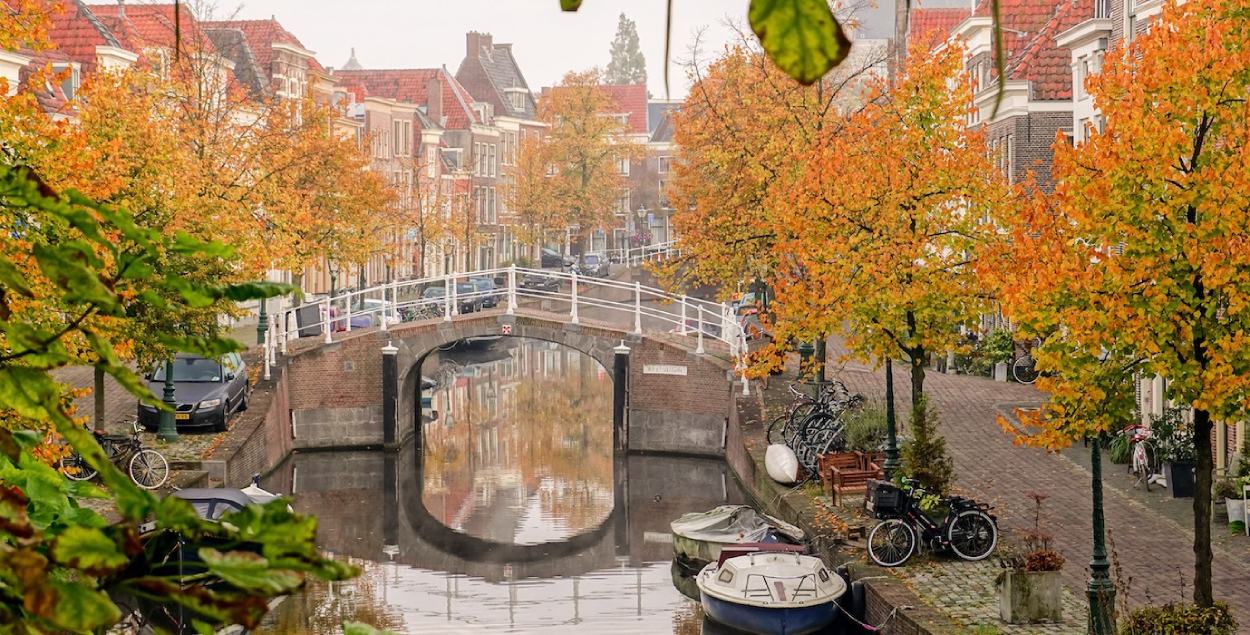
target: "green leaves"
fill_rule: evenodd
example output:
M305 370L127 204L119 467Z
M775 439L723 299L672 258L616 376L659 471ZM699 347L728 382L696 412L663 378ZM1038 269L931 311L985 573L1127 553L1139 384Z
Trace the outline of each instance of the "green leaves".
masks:
M116 623L121 617L121 613L105 593L88 587L84 582L68 582L54 579L46 581L44 585L38 588L33 595L37 598L35 605L40 608L39 614L50 622L66 630L74 632L87 632Z
M380 630L370 625L357 622L347 622L343 624L343 635L391 635L391 631Z
M227 582L241 589L262 592L271 595L287 593L296 589L303 583L303 577L296 572L271 569L268 560L258 554L242 551L234 551L223 553L211 548L201 548L198 553L211 572Z
M580 7L582 3L582 0L560 0L561 11L577 11Z
M130 561L117 547L113 540L100 529L77 526L70 526L53 543L52 556L55 561L83 571L90 575L99 576L108 574L125 566Z
M767 54L784 71L804 85L814 84L827 72L845 59L850 50L850 43L830 9L826 0L751 0L748 20Z

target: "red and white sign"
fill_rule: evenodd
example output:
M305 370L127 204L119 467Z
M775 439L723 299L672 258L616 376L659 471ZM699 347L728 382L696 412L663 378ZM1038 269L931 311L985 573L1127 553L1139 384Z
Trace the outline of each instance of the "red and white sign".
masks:
M511 324L503 324L501 327L503 335L512 335L513 331L513 328Z

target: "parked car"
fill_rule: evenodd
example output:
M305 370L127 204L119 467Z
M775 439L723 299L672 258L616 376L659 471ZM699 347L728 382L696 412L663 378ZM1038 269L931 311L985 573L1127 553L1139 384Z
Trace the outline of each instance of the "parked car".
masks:
M485 294L480 296L482 302L482 306L486 308L492 308L497 306L502 294L496 292L497 287L494 280L487 278L481 277L479 278L471 278L470 282L476 289L478 293Z
M402 321L393 302L376 298L368 298L363 300L361 308L359 310L365 313L375 323L379 322L380 316L385 315L388 324L397 324ZM354 319L353 321L353 328L357 328Z
M567 258L554 249L550 248L542 248L540 254L540 266L543 268L560 268L568 265Z
M560 287L560 280L554 277L535 274L524 274L518 282L519 288L539 291L552 292L558 291Z
M457 283L456 289L458 309L461 314L480 311L482 307L482 299L473 295L477 293L477 289L474 285L467 283ZM445 298L446 290L444 286L437 285L426 288L422 295L422 299L428 300Z
M216 431L225 431L229 415L247 409L250 392L246 364L237 353L228 353L219 360L190 354L178 353L173 362L173 378L176 402L175 422L178 428L208 427ZM140 402L138 406L139 423L151 432L159 426L159 411L156 407ZM155 395L161 395L164 388L166 365L162 363L147 374L148 387Z
M592 253L582 255L578 262L579 272L581 275L604 278L609 275L610 266L607 257L601 254Z

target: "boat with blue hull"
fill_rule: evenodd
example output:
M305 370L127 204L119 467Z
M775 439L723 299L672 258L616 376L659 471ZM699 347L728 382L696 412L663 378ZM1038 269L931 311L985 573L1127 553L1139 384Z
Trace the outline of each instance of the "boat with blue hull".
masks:
M845 580L827 569L819 558L799 554L789 550L777 550L778 545L754 546L749 550L740 550L730 546L724 549L718 562L708 564L696 578L702 607L706 615L717 622L755 635L805 635L818 632L834 622L840 610L835 601L847 591Z

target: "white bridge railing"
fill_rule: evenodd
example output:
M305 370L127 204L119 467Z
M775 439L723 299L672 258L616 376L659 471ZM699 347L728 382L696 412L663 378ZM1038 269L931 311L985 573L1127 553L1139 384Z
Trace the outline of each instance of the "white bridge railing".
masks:
M610 249L606 253L611 262L626 264L633 266L646 262L661 261L679 255L680 251L676 240L635 247Z
M579 273L511 266L428 278L396 281L320 299L277 311L272 317L266 339L266 378L278 352L285 354L292 340L317 337L330 344L336 335L373 327L386 331L399 324L422 320L452 321L458 316L477 312L485 308L503 307L508 315L527 308L565 315L568 323L577 324L584 317L628 329L637 334L668 333L691 339L697 353L705 353L705 340L724 343L741 371L746 350L746 336L732 308L725 304L672 293L638 283L591 277ZM744 392L750 391L744 380Z

